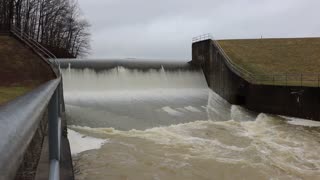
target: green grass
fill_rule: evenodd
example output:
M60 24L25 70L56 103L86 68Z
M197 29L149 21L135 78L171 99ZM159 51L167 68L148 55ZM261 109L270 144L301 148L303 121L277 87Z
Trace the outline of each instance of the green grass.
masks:
M0 99L0 105L5 103L11 100L28 92L39 85L55 77L49 66L36 55L33 51L28 48L22 43L16 39L10 36L4 35L0 35Z
M254 39L232 40L219 40L218 42L233 62L256 76L260 84L279 84L281 85L286 84L291 85L314 86L318 86L318 75L320 72L320 38L289 38L287 39ZM274 77L271 75L280 75ZM302 75L302 84L301 81L301 73Z
M32 87L15 86L13 87L0 87L0 105L5 103L27 93L28 92L34 88Z

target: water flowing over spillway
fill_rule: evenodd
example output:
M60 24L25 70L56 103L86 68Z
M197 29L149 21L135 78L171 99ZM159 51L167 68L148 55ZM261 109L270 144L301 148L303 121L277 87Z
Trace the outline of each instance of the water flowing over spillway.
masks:
M129 69L119 66L108 70L96 72L92 69L62 69L67 115L69 126L69 136L77 170L76 179L162 179L166 180L177 179L299 179L320 179L320 125L315 122L251 112L241 107L229 104L209 89L201 71L181 70L151 69L147 70Z

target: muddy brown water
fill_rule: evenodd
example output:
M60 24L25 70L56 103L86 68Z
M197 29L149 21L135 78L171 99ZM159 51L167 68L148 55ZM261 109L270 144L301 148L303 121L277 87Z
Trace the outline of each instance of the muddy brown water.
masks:
M259 113L250 112L241 107L229 104L207 88L202 72L181 70L168 72L164 69L147 71L131 70L122 67L118 67L107 71L63 69L66 107L69 124L69 136L77 171L76 178L80 180L85 179L131 179L135 180L148 179L162 180L181 179L268 179L320 179L320 125L316 122Z

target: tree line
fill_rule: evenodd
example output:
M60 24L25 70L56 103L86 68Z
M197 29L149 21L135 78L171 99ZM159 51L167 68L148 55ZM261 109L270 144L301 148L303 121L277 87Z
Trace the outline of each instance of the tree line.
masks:
M90 36L89 29L90 25L86 19L82 16L76 0L0 0L0 30L9 29L13 27L19 29L47 48L58 57L62 58L83 56L87 54L90 48Z

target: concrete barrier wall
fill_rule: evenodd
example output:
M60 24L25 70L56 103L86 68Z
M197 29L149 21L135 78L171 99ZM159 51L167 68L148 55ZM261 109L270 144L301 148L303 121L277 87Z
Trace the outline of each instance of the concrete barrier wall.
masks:
M196 66L201 66L205 75L209 87L218 94L229 102L233 104L241 105L253 111L269 113L304 118L315 120L320 120L320 89L312 87L283 86L261 85L251 83L247 81L228 68L226 63L226 59L212 41L211 39L198 42L192 44L192 64Z
M27 180L33 180L35 177L38 164L40 158L41 150L42 152L44 138L48 135L47 133L48 129L47 131L48 125L47 127L48 121L47 114L47 110L45 110L40 116L40 122L38 127L25 153L24 154L23 159L21 163L18 171L15 177L16 180L22 180L20 179Z

